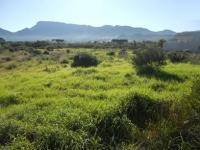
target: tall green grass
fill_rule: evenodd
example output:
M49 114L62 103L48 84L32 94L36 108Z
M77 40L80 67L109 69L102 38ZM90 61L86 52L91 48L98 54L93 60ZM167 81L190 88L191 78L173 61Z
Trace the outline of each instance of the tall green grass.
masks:
M128 50L128 57L122 57L118 55L119 50L113 55L107 55L108 50L94 49L71 49L68 53L66 49L61 49L52 51L47 58L42 55L32 56L30 60L17 61L17 58L21 56L20 53L14 53L11 61L18 67L7 70L6 66L11 62L1 62L0 73L0 148L5 149L105 149L135 149L139 148L154 149L166 149L170 146L177 144L183 147L188 147L186 142L174 142L177 134L179 136L179 127L185 120L182 110L181 105L182 100L189 96L191 92L192 82L200 72L200 66L187 63L175 64L168 63L166 66L161 68L162 73L147 75L138 75L131 63L132 52ZM70 68L73 56L81 52L86 52L95 55L101 62L97 67L83 68ZM60 58L68 60L69 64L60 63ZM7 52L2 55L11 55ZM175 76L181 79L174 78L170 76Z

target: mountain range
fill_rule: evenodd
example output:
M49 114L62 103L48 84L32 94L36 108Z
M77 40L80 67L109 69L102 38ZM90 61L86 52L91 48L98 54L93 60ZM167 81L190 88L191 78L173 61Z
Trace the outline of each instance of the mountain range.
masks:
M141 41L144 40L152 40L165 39L167 40L173 38L176 34L176 32L169 30L165 30L157 32L151 31L145 28L136 28L128 26L115 26L107 25L99 27L95 27L86 25L68 24L59 22L41 21L37 23L37 24L30 28L26 28L22 30L15 32L6 31L6 30L0 28L0 37L7 39L5 40L16 41L26 41L45 40L49 40L57 38L59 39L63 39L70 42L75 42L96 41L109 41L113 39L124 39Z

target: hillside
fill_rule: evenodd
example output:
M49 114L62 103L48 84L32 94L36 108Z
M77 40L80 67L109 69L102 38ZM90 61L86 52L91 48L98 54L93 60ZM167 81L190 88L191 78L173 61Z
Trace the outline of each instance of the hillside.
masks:
M0 29L0 37L7 38L5 39L12 37L13 35L13 33L8 31L1 28Z
M165 48L166 49L171 50L169 49L185 50L191 50L200 51L200 31L196 31L192 32L185 32L176 34L174 38L170 40L166 43Z
M107 25L100 27L96 27L84 25L70 24L63 23L57 22L41 21L31 28L27 28L12 34L14 35L8 37L3 34L0 34L0 37L4 37L9 40L41 40L50 40L54 38L60 38L64 39L68 41L86 41L105 40L110 40L114 38L123 38L131 40L157 40L162 38L167 39L168 39L172 38L175 33L175 32L168 30L166 30L158 32L154 32L144 28L135 28L128 26L113 26Z

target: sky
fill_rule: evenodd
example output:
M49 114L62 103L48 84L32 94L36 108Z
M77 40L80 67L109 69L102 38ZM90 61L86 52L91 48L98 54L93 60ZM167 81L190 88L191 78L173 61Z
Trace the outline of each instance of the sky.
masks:
M188 31L200 30L200 0L0 0L0 28L15 32L24 28L27 27L29 28L33 26L39 21L55 21L69 23L89 25L95 26L110 25L125 25L135 27L142 27L147 28L154 31L158 31L162 30L167 29L173 30L177 32Z

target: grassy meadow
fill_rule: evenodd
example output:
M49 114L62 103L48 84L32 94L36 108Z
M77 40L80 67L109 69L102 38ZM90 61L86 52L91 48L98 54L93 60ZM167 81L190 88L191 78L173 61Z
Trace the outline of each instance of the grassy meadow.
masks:
M167 65L163 66L160 71L154 74L148 74L138 75L135 68L132 64L133 51L128 50L128 55L124 56L119 56L119 50L116 49L114 55L107 54L111 49L64 48L55 50L45 53L45 49L39 49L41 54L33 55L25 51L20 51L12 52L5 50L0 53L0 149L4 150L9 149L14 150L18 149L31 150L77 149L174 149L198 149L200 145L200 139L196 139L192 141L183 140L180 134L183 129L184 124L188 117L187 109L183 109L185 102L191 93L191 88L196 77L200 75L200 65L188 63L180 63L174 64L167 60ZM71 67L72 60L74 55L82 52L86 52L96 56L100 62L97 67L82 68L80 67L75 68ZM129 113L131 109L138 110L133 115Z

